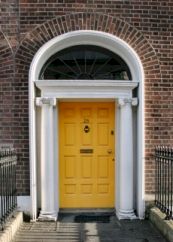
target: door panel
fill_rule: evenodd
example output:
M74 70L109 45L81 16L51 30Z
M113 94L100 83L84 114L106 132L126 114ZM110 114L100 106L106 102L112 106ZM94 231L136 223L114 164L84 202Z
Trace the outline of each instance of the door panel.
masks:
M113 102L101 103L82 103L76 102L72 103L62 102L59 105L59 127L60 161L59 165L60 189L60 208L95 208L114 207L115 181L114 175L115 169L114 156L115 158L115 138L114 134L115 127L115 123L114 119L115 115L115 105Z

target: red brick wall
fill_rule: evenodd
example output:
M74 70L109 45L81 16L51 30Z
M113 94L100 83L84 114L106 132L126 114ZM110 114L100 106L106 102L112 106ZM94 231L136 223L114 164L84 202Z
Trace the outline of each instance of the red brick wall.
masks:
M14 72L14 79L7 76L3 79L0 72L0 80L3 85L7 85L7 80L13 88L9 95L9 99L11 103L10 110L13 108L13 119L15 131L10 124L10 129L6 131L4 127L9 127L1 122L0 126L3 130L2 137L9 136L8 142L12 142L19 152L18 179L18 190L20 194L28 194L29 188L28 137L28 70L33 57L38 48L55 36L72 30L87 29L97 30L111 33L121 38L131 45L139 55L143 64L145 72L145 139L146 145L145 149L146 171L146 192L151 193L154 189L154 164L152 156L154 146L160 144L169 145L173 145L173 67L173 0L150 0L146 1L136 0L107 1L99 0L58 0L51 0L47 1L39 0L20 0L20 6L17 6L17 0L10 1L4 0L4 4L7 3L6 10L1 22L1 28L3 32L13 48L13 53L8 54L14 56L14 64L12 68ZM0 101L7 102L1 96ZM7 16L10 16L6 24ZM2 110L6 109L3 105ZM5 115L7 111L3 111Z

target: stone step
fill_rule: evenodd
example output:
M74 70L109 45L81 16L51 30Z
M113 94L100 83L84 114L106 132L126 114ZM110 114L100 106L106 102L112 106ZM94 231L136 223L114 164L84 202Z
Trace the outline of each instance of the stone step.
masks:
M44 238L38 239L39 238L35 239L28 238L24 239L20 239L12 241L14 242L82 242L82 240L78 239L80 240L74 240L70 238L64 239L65 238L51 239L42 239Z
M115 218L112 218L109 223L77 223L61 222L53 223L49 222L23 223L20 229L17 233L13 242L167 242L152 225L148 221L144 220L123 220L119 221Z

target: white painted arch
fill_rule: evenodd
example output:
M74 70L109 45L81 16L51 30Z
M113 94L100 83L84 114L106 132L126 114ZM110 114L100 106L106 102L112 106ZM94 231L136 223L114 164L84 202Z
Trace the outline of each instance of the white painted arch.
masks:
M36 113L35 102L36 94L35 90L36 84L41 90L45 89L44 93L48 96L58 98L63 98L63 92L68 85L59 84L63 87L61 95L51 92L47 91L49 85L49 90L59 88L58 84L56 85L55 81L47 83L43 81L38 80L41 69L44 64L52 55L65 48L76 45L96 45L108 49L121 57L128 65L132 75L132 81L126 83L115 81L114 82L101 80L96 84L95 89L97 91L97 95L91 95L90 91L92 86L88 89L88 93L85 93L85 98L125 98L130 97L124 93L124 89L132 90L131 86L136 83L139 83L138 90L138 97L139 101L137 119L137 185L137 210L139 218L143 218L144 214L144 86L144 74L141 62L137 54L126 42L115 36L110 34L98 31L93 31L84 30L80 31L74 31L55 37L42 46L35 55L31 64L29 74L29 99L30 103L29 110L29 116L30 120L29 124L30 140L30 162L31 192L31 212L33 220L36 220L37 208L37 182L36 159ZM82 94L77 96L75 94L68 98L83 98ZM78 82L72 82L71 88L76 84L80 87L80 81ZM77 90L82 92L84 85ZM52 83L52 87L50 87L50 83ZM104 88L105 84L108 88ZM119 90L116 94L115 90Z

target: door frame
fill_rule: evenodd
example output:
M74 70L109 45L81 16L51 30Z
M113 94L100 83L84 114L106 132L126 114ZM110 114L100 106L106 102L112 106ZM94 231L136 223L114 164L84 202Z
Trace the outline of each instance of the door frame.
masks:
M33 220L36 220L37 216L38 188L37 184L38 175L37 171L38 165L38 152L39 148L36 144L37 139L41 137L36 122L40 108L38 108L34 105L40 106L44 106L46 100L52 104L56 104L60 100L115 100L122 108L127 103L132 103L132 105L137 105L136 99L133 98L132 90L138 86L138 96L139 104L137 110L137 149L136 149L138 165L137 171L137 207L138 217L143 218L144 214L144 90L143 86L144 74L141 62L137 54L127 43L113 35L97 31L81 30L83 31L76 31L61 35L50 40L39 49L34 58L31 64L29 76L29 82L30 110L29 114L30 122L29 128L30 132L30 165L31 187L31 212ZM64 48L81 44L88 44L97 45L109 49L122 57L128 65L132 75L132 81L121 81L99 80L95 81L87 80L71 80L38 80L39 73L43 65L50 56ZM57 138L53 137L52 142L55 153L53 165L55 165L58 154L58 142ZM120 109L117 109L117 129L119 137L121 130L121 113ZM56 131L55 123L58 121L58 115L56 109L53 107L53 118L52 123ZM118 188L119 180L117 177L116 186L117 194L122 189ZM121 154L117 154L117 159L120 164L122 159ZM36 88L41 91L41 96L36 95ZM116 141L117 145L120 145L121 139L116 137ZM120 203L117 199L116 204L117 211ZM58 173L55 171L55 180L57 180ZM58 212L58 202L54 209ZM55 193L58 189L54 185ZM55 202L56 204L57 198L56 197Z

